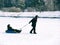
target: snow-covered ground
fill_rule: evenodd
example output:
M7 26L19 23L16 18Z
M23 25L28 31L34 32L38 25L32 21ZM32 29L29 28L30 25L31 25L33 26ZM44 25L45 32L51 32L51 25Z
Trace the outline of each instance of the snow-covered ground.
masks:
M50 19L50 18L38 18L38 21L37 21L36 32L37 32L37 34L31 34L29 32L31 30L32 27L31 27L31 24L28 24L28 23L32 18L11 18L11 17L0 17L0 45L60 45L60 19L57 19L55 18L55 19ZM47 15L48 16L49 15L49 16L52 15L53 16L53 14L57 16L58 15L59 17L60 13L58 11L53 13L53 12L42 12L40 13L38 12L36 13L36 12L33 13L33 12L32 13L30 12L30 13L28 13L27 12L25 13L25 12L22 13L21 11L20 13L11 13L16 15L16 14L20 14L21 13L21 15L23 15L24 16L25 15L25 16L28 16L29 15L30 16L34 15L35 16L36 14L39 14L39 17L41 15L41 16ZM14 29L21 29L22 31L21 33L18 33L18 34L8 34L8 33L5 33L6 30L7 29L7 25L10 24ZM22 28L24 25L28 24L26 27ZM10 13L6 12L6 16L7 14L12 15ZM5 12L3 13L5 15L4 13L5 13ZM0 14L2 14L1 12ZM22 28L22 29L21 29Z
M42 12L12 12L14 13L10 12L1 12L0 10L0 16L30 16L34 15L32 16L39 15L41 18L41 16L44 17L60 17L60 11L54 11Z

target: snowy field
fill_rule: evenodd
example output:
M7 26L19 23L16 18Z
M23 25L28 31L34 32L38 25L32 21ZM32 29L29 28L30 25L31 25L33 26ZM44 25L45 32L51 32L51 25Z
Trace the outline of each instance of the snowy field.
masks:
M11 18L11 17L0 17L0 45L60 45L60 19L52 18L52 19L51 18L38 18L38 20L37 20L36 32L37 32L37 34L31 34L29 33L32 28L31 26L31 24L28 24L29 22L32 18ZM34 15L35 16L36 14L40 16L53 17L55 16L55 17L59 17L60 14L60 12L57 11L57 12L41 12L40 14L39 12L36 13L35 11L34 13L28 13L26 12L26 13L24 12L24 13L21 12L21 15L20 16L31 16ZM22 31L21 33L17 33L17 34L8 34L8 33L5 33L6 29L7 29L7 25L10 24L14 29L21 29ZM16 15L17 16L17 14L20 14L20 13L8 13L8 12L5 13L4 11L3 13L0 13L1 15L6 16L9 15L10 16L14 15L15 16ZM22 28L23 26L26 25L27 23L28 25L26 27ZM4 15L3 15L4 14ZM22 28L22 29L21 28Z

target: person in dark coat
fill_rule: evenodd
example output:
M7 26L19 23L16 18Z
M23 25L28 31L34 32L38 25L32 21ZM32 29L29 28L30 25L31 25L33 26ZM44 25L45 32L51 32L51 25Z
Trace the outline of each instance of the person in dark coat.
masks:
M36 30L35 27L36 29L36 24L38 16L37 14L29 23L29 24L32 23L32 27L33 27L30 32L30 33L34 32L32 33L36 34Z
M7 25L7 30L12 30L12 26L11 28L10 24Z
M21 31L22 30L13 29L10 25L9 23L7 26L6 34L7 33L20 33Z

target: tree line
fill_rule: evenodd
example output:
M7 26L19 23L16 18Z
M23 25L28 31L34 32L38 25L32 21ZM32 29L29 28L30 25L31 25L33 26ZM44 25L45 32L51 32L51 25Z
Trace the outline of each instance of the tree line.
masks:
M49 5L46 4L48 2L45 2L45 0L0 0L0 9L2 9L2 8L16 7L16 8L20 8L23 12L25 9L29 9L30 8L30 9L34 9L35 11L56 11L56 10L60 10L60 0L52 0L52 7L49 7ZM50 1L48 0L48 1ZM48 7L49 7L49 8Z

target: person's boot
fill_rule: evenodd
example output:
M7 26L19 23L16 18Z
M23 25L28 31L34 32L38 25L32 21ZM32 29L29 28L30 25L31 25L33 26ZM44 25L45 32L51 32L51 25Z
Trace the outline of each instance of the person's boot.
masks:
M37 34L35 30L34 29L34 34Z
M32 35L32 30L30 32Z
M35 31L34 34L37 34Z

